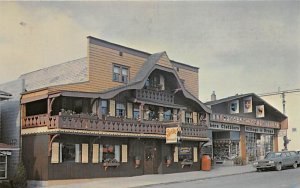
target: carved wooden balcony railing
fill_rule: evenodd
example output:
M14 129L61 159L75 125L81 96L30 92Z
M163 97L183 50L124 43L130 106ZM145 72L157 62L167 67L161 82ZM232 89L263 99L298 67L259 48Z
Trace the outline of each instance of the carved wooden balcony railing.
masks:
M40 127L44 126L53 127L58 124L58 116L50 116L49 118L48 114L42 114L38 115L28 116L22 119L22 128L27 128Z
M136 91L135 95L138 100L143 100L150 101L167 104L174 104L174 95L165 91L159 91L146 89L142 89L140 90L136 90Z
M46 126L50 129L64 129L79 130L100 131L111 132L134 133L151 134L166 135L166 127L177 127L180 122L170 122L166 123L157 121L139 122L136 120L125 119L125 120L120 119L118 120L114 119L110 119L102 120L94 116L69 115L65 115L49 116L45 114L40 115L32 116L24 118L22 126L23 129L37 127ZM206 128L202 126L186 125L182 125L181 128L182 132L181 135L191 137L207 137Z
M238 116L224 114L220 114L213 113L210 117L210 121L227 123L231 123L238 124L254 126L272 128L280 128L280 124L279 122L263 120L251 118L242 117Z

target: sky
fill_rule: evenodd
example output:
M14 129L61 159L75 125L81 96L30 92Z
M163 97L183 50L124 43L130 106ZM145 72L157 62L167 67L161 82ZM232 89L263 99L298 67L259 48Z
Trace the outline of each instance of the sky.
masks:
M294 1L200 1L178 2L179 1L161 2L156 1L142 2L99 2L95 1L87 2L25 2L0 2L0 84L12 80L25 73L86 56L87 50L87 36L91 36L150 53L166 51L170 59L194 66L199 67L199 99L204 102L210 100L210 96L213 90L219 99L237 94L254 93L258 94L277 91L280 86L280 90L300 89L300 1ZM287 94L287 113L290 127L297 127L297 133L287 133L292 137L300 136L300 120L297 113L300 103L300 93ZM278 95L270 97L263 97L272 105L282 111L281 99Z

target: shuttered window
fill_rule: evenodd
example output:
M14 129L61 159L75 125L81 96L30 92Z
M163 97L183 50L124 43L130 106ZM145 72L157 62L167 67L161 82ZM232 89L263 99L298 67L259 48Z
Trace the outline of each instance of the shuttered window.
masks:
M52 148L51 159L51 163L59 163L59 144L58 142L54 142L53 141L52 146L51 150Z

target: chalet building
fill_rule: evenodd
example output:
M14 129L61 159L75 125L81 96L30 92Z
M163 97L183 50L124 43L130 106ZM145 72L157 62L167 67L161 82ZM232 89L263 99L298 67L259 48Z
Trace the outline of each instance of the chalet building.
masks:
M207 105L211 108L212 112L210 119L209 129L212 130L213 144L213 152L214 158L217 163L221 163L232 162L235 157L240 156L244 163L262 158L267 152L274 151L278 151L278 136L280 132L288 129L288 118L283 114L262 99L254 93L232 96L224 99L216 100L215 92L212 95L212 101L205 103Z
M6 124L4 116L6 115L4 111L2 111L3 104L8 100L11 99L11 94L0 90L0 181L5 180L11 178L15 169L14 167L16 166L13 159L15 158L16 154L15 152L18 152L19 149L13 145L9 145L13 143L9 143L6 135L8 132L6 128Z
M25 81L25 87L27 91L22 94L21 101L22 141L23 161L27 170L28 179L43 181L59 179L92 178L120 176L130 176L146 174L182 172L200 170L200 162L201 146L210 140L208 128L211 110L198 99L198 68L171 60L165 52L151 54L112 43L92 37L88 37L88 56L77 64L78 69L72 69L72 64L56 71L65 73L59 76L45 79L40 71L21 76ZM74 71L78 74L68 84L63 80L59 84L58 80L74 75ZM36 83L39 79L44 80L46 87L41 84ZM29 79L33 77L37 79Z

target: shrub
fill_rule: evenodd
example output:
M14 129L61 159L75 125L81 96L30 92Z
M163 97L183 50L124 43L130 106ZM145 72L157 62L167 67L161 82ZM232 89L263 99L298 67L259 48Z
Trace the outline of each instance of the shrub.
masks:
M235 157L234 160L234 164L239 165L243 165L243 161L241 156L237 156L239 157Z
M20 162L17 167L17 170L15 175L12 180L12 184L14 188L26 188L27 186L26 173L25 168L22 162Z

